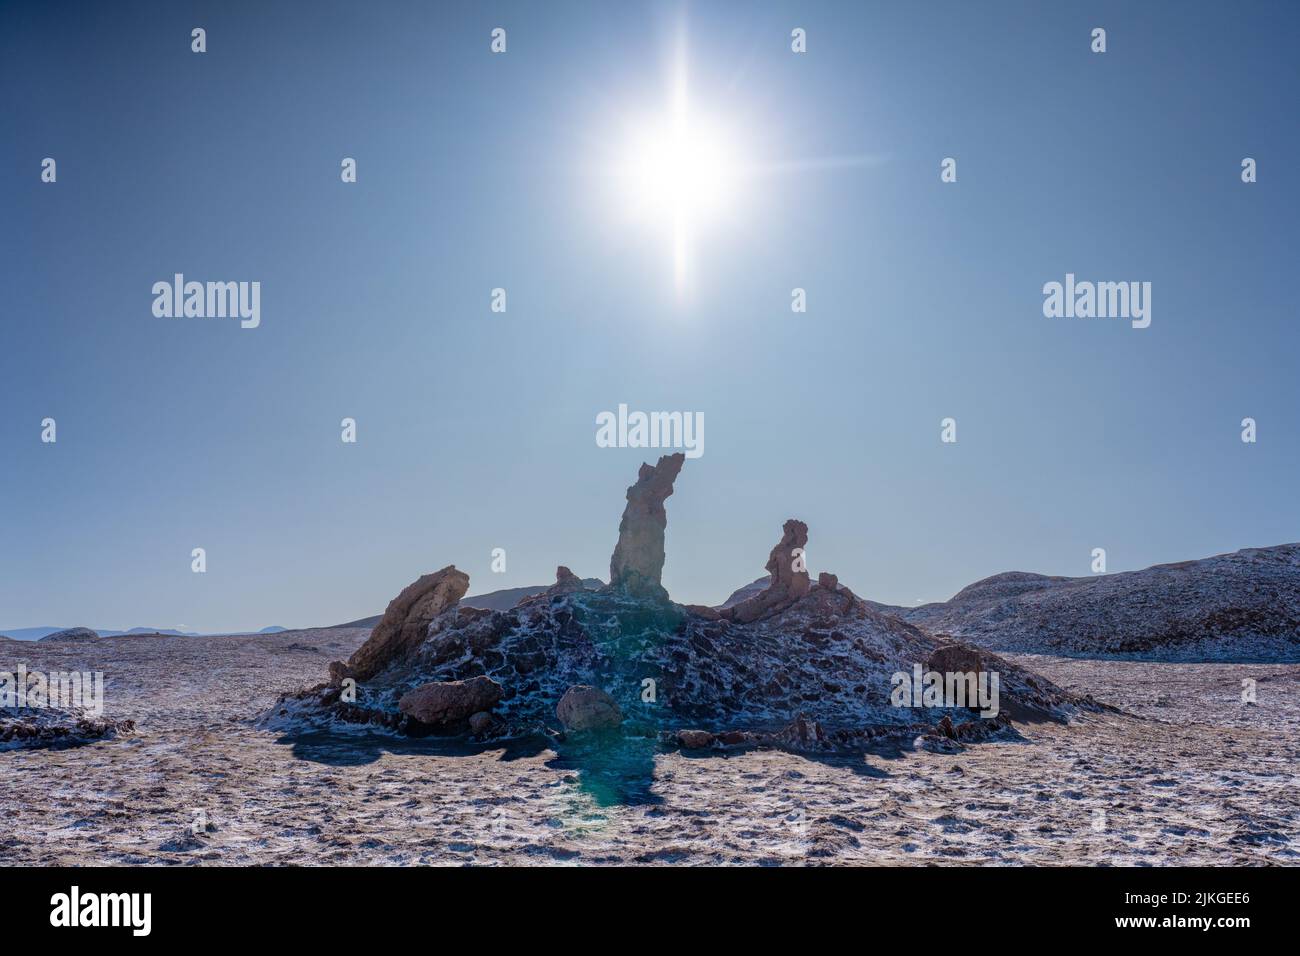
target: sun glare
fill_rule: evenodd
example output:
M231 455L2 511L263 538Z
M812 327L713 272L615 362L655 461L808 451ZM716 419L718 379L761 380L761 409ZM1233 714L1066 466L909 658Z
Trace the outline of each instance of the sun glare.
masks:
M692 248L702 232L718 223L732 205L740 173L733 144L722 126L691 108L684 59L680 55L674 77L670 108L661 116L630 123L624 157L620 163L619 188L633 218L664 233L668 236L675 287L680 296L685 291L694 254Z

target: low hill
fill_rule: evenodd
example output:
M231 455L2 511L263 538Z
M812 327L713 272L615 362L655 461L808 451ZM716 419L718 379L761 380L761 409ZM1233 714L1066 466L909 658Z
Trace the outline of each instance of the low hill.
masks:
M1025 572L1003 573L972 583L946 602L893 610L896 615L931 632L952 635L994 650L1051 653L1072 656L1142 656L1150 659L1300 661L1300 543L1272 547L1247 549L1203 559L1154 566L1143 570L1085 577L1052 577Z

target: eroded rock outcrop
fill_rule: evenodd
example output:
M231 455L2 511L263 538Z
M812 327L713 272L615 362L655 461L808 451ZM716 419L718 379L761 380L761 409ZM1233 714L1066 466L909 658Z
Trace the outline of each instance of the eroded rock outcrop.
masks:
M337 671L362 681L370 679L395 660L402 658L425 639L430 623L464 596L469 586L469 576L450 565L438 571L424 575L403 590L390 604L368 639L348 660L346 672ZM331 665L332 674L337 670Z
M665 557L664 540L667 517L663 501L673 493L673 485L685 461L684 453L661 456L656 465L642 464L636 483L627 489L627 502L619 528L619 537L611 559L610 572L610 586L634 595L661 600L667 600L667 593L662 586L661 579Z
M1009 731L1009 718L1064 719L1081 709L1101 709L1093 700L1076 696L1005 660L978 651L975 668L999 672L1002 712L991 721L956 706L893 700L894 685L925 664L964 670L972 652L873 607L825 572L814 587L796 552L808 543L807 525L792 518L769 556L766 587L729 608L683 606L669 602L661 584L666 499L684 459L678 454L643 467L629 495L611 568L613 585L593 591L562 565L553 586L506 609L477 608L455 603L468 579L450 567L403 590L350 667L331 665L331 683L280 702L275 721L369 725L406 733L426 733L429 726L468 730L479 740L542 735L561 741L558 724L570 732L619 727L619 734L693 749L746 746L831 750L874 745L886 737L905 745L920 737L952 747ZM355 696L342 694L341 677L359 675Z
M770 553L766 568L770 575L769 586L757 595L741 602L730 609L730 618L740 623L750 623L789 605L807 593L812 585L804 563L803 551L808 541L808 531L806 523L790 518L783 526L783 536Z

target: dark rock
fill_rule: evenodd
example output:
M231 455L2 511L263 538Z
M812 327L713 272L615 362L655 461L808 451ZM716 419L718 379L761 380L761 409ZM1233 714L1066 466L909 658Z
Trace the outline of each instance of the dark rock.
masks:
M707 731L699 730L682 730L677 733L677 738L682 747L690 749L704 749L712 746L715 740L715 735Z
M496 681L483 675L466 681L432 682L421 685L402 696L398 702L400 711L423 724L431 726L446 726L460 722L481 711L489 711L501 700L502 688Z
M485 711L480 711L471 715L469 719L469 727L471 732L477 735L482 735L490 731L497 721L491 714Z

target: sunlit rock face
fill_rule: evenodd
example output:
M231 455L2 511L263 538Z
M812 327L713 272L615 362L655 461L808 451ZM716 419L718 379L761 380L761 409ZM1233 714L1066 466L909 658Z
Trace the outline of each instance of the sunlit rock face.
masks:
M683 452L661 457L656 465L642 464L637 482L628 488L626 505L619 528L619 537L611 559L610 572L610 586L634 595L666 601L667 594L660 582L665 559L664 540L667 517L664 502L673 492L673 485L685 461Z
M468 590L469 577L451 565L433 573L424 575L407 587L391 602L367 642L350 657L346 669L334 668L331 672L361 680L370 679L392 663L401 659L424 639L431 622L447 609L455 605Z

